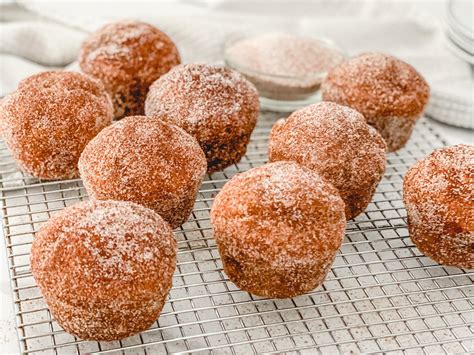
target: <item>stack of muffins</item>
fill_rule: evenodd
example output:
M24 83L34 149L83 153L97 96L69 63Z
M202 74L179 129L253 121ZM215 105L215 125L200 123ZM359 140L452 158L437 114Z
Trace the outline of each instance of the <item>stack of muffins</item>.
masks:
M185 222L190 214L204 176L238 163L245 153L259 113L258 93L253 85L237 72L220 66L200 64L180 64L179 52L170 38L153 26L138 22L118 22L104 27L90 36L83 44L79 59L82 73L58 72L41 73L23 80L16 91L2 100L0 107L0 131L22 171L42 179L66 179L80 176L91 200L66 208L43 225L34 238L31 254L32 272L52 313L65 330L83 339L107 340L120 339L147 329L158 317L171 287L176 263L177 245L171 231ZM428 100L429 90L425 81L411 66L390 56L372 53L349 59L330 72L322 86L324 102L301 109L275 124L270 135L268 164L237 175L227 183L215 199L211 212L211 220L225 272L241 289L266 297L292 297L312 290L323 282L343 241L346 220L354 218L366 209L384 172L387 151L395 151L405 145ZM442 264L473 267L473 217L464 208L474 201L472 186L468 182L473 146L458 146L439 151L413 168L404 184L411 236L420 249Z

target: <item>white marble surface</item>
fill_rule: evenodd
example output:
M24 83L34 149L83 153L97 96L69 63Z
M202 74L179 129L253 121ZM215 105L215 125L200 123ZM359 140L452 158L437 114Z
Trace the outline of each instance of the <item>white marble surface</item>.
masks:
M3 227L0 231L0 236L2 240L0 242L0 354L15 354L19 353L19 345L15 327L15 321L13 309L13 303L6 254L6 250L3 235Z

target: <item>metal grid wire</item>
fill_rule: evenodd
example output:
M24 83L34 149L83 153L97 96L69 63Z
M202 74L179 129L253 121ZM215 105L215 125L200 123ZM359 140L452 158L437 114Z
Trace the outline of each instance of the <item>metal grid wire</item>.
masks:
M402 176L413 163L444 143L426 120L419 122L407 147L396 153L389 154L386 174L366 212L348 224L345 241L324 284L312 292L292 299L278 300L260 298L237 289L224 274L210 226L209 213L213 198L226 181L234 174L262 164L267 160L268 131L280 114L268 112L262 114L247 153L240 163L210 177L203 183L192 216L175 234L178 241L178 263L170 296L160 317L149 330L121 341L99 342L82 341L64 332L51 316L30 273L29 252L34 231L55 212L86 198L80 179L58 182L42 182L19 173L4 145L0 145L0 186L4 233L6 242L20 346L23 353L104 353L117 352L139 354L204 352L237 354L286 352L295 353L368 353L377 352L400 353L462 353L474 351L473 272L439 265L420 254L408 237L401 195Z

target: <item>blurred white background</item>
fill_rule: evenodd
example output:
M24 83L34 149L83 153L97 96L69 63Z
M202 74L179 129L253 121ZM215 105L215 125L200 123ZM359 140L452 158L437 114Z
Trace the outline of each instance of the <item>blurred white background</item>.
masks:
M447 0L305 0L289 1L181 0L161 1L17 1L3 1L0 6L0 97L15 89L20 79L33 73L54 67L77 69L74 63L81 43L87 34L108 22L123 19L139 19L153 24L170 35L177 44L184 62L201 61L214 62L222 60L222 47L230 36L244 32L250 33L274 31L280 31L309 36L328 37L336 42L351 55L366 51L381 51L397 56L413 65L426 77L432 88L433 105L429 105L428 112L444 121L456 121L465 126L472 126L472 104L473 90L472 67L456 56L448 49L446 37L446 16ZM449 102L461 102L465 107L449 117ZM463 13L464 8L472 12L472 0L450 0L456 2ZM470 110L466 111L466 103L471 104Z

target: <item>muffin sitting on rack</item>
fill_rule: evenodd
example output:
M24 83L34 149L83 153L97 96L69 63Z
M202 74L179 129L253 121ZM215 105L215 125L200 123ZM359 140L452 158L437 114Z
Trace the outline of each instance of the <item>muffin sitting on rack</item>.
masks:
M282 298L297 296L316 288L323 282L343 241L345 226L344 204L335 188L313 171L292 162L276 162L252 169L237 175L226 184L216 197L211 212L211 220L224 269L229 278L242 289L260 296Z
M79 64L82 71L101 80L110 94L114 105L115 118L131 115L142 115L144 111L144 102L150 85L158 78L180 63L180 55L174 43L165 33L146 23L134 21L123 21L109 24L90 35L82 45L79 57Z
M417 120L421 115L428 101L429 95L429 86L420 74L410 65L392 56L376 53L367 53L349 59L330 71L322 85L322 95L324 100L334 102L351 107L363 114L368 123L375 127L386 141L389 151L396 151L405 145L411 134Z
M110 98L101 82L94 78L84 74L73 72L50 71L37 74L29 77L20 82L17 90L3 99L0 103L0 132L21 170L34 176L45 180L60 179L68 179L78 177L78 160L86 144L93 138L105 127L111 124L113 116L113 107Z
M198 190L206 170L206 161L203 153L195 139L180 128L158 119L153 119L143 116L129 116L115 123L103 131L86 146L79 160L80 173L89 196L95 199L104 200L108 199L130 201L141 204L157 212L174 228L184 223L192 211Z
M188 64L175 67L170 72L154 82L147 97L145 105L146 116L160 119L180 127L196 138L205 154L208 164L208 173L218 171L240 161L245 152L258 117L259 111L258 93L254 86L238 72L220 66L199 64Z
M380 134L372 127L367 124L363 116L354 109L329 102L322 102L296 111L286 119L279 120L272 128L269 143L269 160L273 162L283 160L294 161L315 171L337 188L346 205L346 219L352 219L364 211L372 198L376 188L381 179L385 169L386 159L385 155L386 145Z
M405 175L403 187L403 193L408 219L408 225L411 239L421 252L441 264L469 269L474 268L474 145L458 145L442 148L437 150L424 159L416 163Z
M156 319L160 313L172 284L172 277L176 264L177 244L173 237L171 228L159 215L144 207L130 202L114 201L88 201L66 208L43 225L33 240L31 255L31 265L32 273L54 317L65 330L83 339L100 340L112 340L121 339L147 329Z

